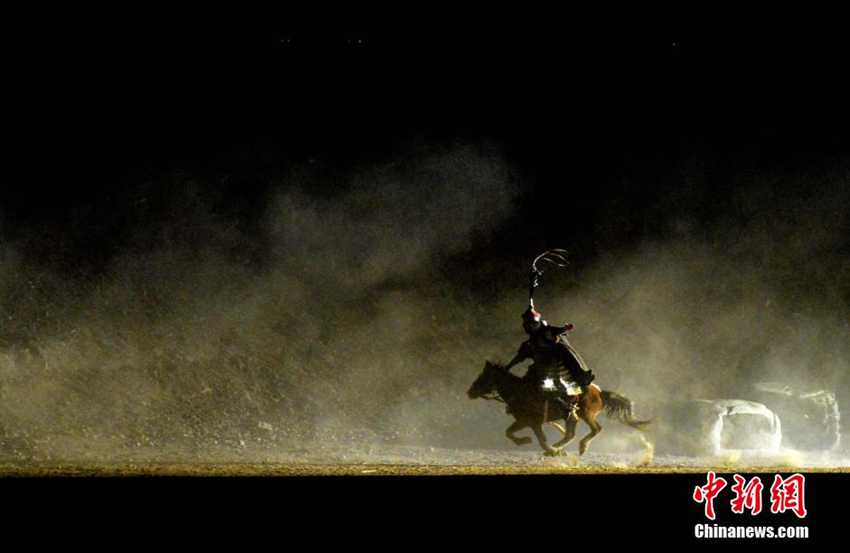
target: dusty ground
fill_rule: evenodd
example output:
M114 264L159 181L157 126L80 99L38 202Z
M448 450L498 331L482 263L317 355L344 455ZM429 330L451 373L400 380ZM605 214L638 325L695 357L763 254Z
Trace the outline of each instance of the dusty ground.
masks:
M610 467L598 466L570 467L565 465L545 467L451 466L411 465L287 465L206 464L165 464L102 466L91 465L87 466L65 465L30 467L0 467L0 474L4 477L89 476L276 476L403 476L426 475L490 475L563 474L612 474L705 473L708 469L718 470L718 467ZM774 467L735 467L734 472L788 472L793 470L786 466ZM850 473L850 467L836 468L794 468L793 472L815 472Z
M590 452L581 458L572 453L556 458L543 457L540 452L529 449L483 451L412 446L384 445L354 446L325 445L236 453L229 451L208 452L207 457L189 461L177 458L163 459L161 452L137 452L124 458L105 461L63 461L59 460L19 461L0 463L0 476L300 476L323 475L450 475L676 473L700 473L708 470L744 472L850 472L850 464L843 451L820 454L786 451L774 454L745 454L734 452L712 457L679 457L668 455L655 455L650 447L619 453Z

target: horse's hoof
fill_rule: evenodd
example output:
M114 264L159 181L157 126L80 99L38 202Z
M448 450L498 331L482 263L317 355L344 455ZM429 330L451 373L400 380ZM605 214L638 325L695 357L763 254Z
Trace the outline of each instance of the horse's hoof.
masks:
M563 456L564 454L563 450L557 449L551 449L553 450L548 450L544 452L545 457L546 456L553 457Z
M519 438L516 442L517 446L527 445L533 442L532 438L528 437L521 437L523 438Z

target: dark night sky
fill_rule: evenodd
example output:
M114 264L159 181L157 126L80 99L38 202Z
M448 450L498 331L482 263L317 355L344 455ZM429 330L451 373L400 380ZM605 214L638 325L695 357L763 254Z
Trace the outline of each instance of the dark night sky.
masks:
M799 172L846 161L847 91L840 79L844 45L829 42L693 39L659 36L634 40L496 32L463 37L419 31L379 35L351 32L307 35L278 28L250 33L140 27L43 32L40 38L15 45L13 99L8 108L15 140L11 149L15 178L1 189L5 232L37 228L84 259L102 259L121 244L121 210L146 182L177 173L221 181L222 210L249 219L263 201L270 179L289 168L312 160L331 175L364 164L386 161L413 144L461 141L495 143L518 172L522 191L520 217L509 222L510 232L520 228L525 239L505 247L522 256L559 238L567 208L570 246L587 251L606 246L590 242L599 204L635 186L644 188L632 209L638 218L656 190L672 186L684 162L697 158L709 168L700 186L722 190L729 174L762 169ZM699 216L711 219L723 206L707 202L697 207ZM586 183L581 192L564 193L565 181ZM85 212L86 228L68 229ZM612 239L628 243L630 227Z

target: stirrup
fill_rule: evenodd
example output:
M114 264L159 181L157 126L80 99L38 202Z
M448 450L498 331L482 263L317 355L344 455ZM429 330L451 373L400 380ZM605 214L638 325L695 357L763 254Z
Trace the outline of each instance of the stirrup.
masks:
M566 410L565 417L565 421L573 420L578 422L579 418L577 414L578 408L577 403L571 403L566 407L565 412Z

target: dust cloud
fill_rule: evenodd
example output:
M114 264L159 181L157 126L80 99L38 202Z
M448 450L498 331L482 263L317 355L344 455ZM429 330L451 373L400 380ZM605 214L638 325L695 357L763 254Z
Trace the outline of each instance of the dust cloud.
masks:
M452 281L441 263L468 252L512 212L517 191L516 176L493 148L461 146L440 151L418 150L384 165L351 171L342 182L328 182L306 168L295 169L271 185L266 209L251 228L218 215L206 195L205 183L187 179L170 198L165 217L145 216L150 199L142 196L127 209L135 220L124 243L95 278L66 279L54 259L27 255L26 244L4 243L1 281L4 301L3 349L0 361L0 431L3 458L51 460L250 458L252 449L313 441L378 440L439 435L450 410L456 411L472 363L484 358L465 346L457 325L473 320L459 309Z
M330 175L308 165L274 176L261 210L249 221L218 210L215 184L207 177L173 176L166 206L140 189L127 205L120 245L94 274L76 275L60 246L35 248L26 234L3 240L0 258L3 326L0 347L0 459L7 461L272 461L323 446L356 452L364 459L383 446L482 449L508 448L503 432L509 421L497 404L468 400L464 393L487 359L507 361L524 338L518 319L525 306L526 270L536 251L504 257L509 240L523 241L516 214L523 208L518 171L492 146L464 145L414 150L385 163ZM600 250L550 278L536 301L550 323L576 323L571 341L597 373L599 385L636 399L639 416L662 416L669 397L737 397L755 381L774 380L837 391L840 405L848 405L850 263L848 255L848 172L834 171L808 175L745 173L722 192L684 181L652 200L651 209L639 217L627 209L628 190L600 206L595 237ZM642 447L629 429L619 432L612 421L592 447L611 452ZM719 206L712 217L698 214L704 201ZM568 234L544 246L570 248ZM621 238L643 224L646 231L626 242Z

